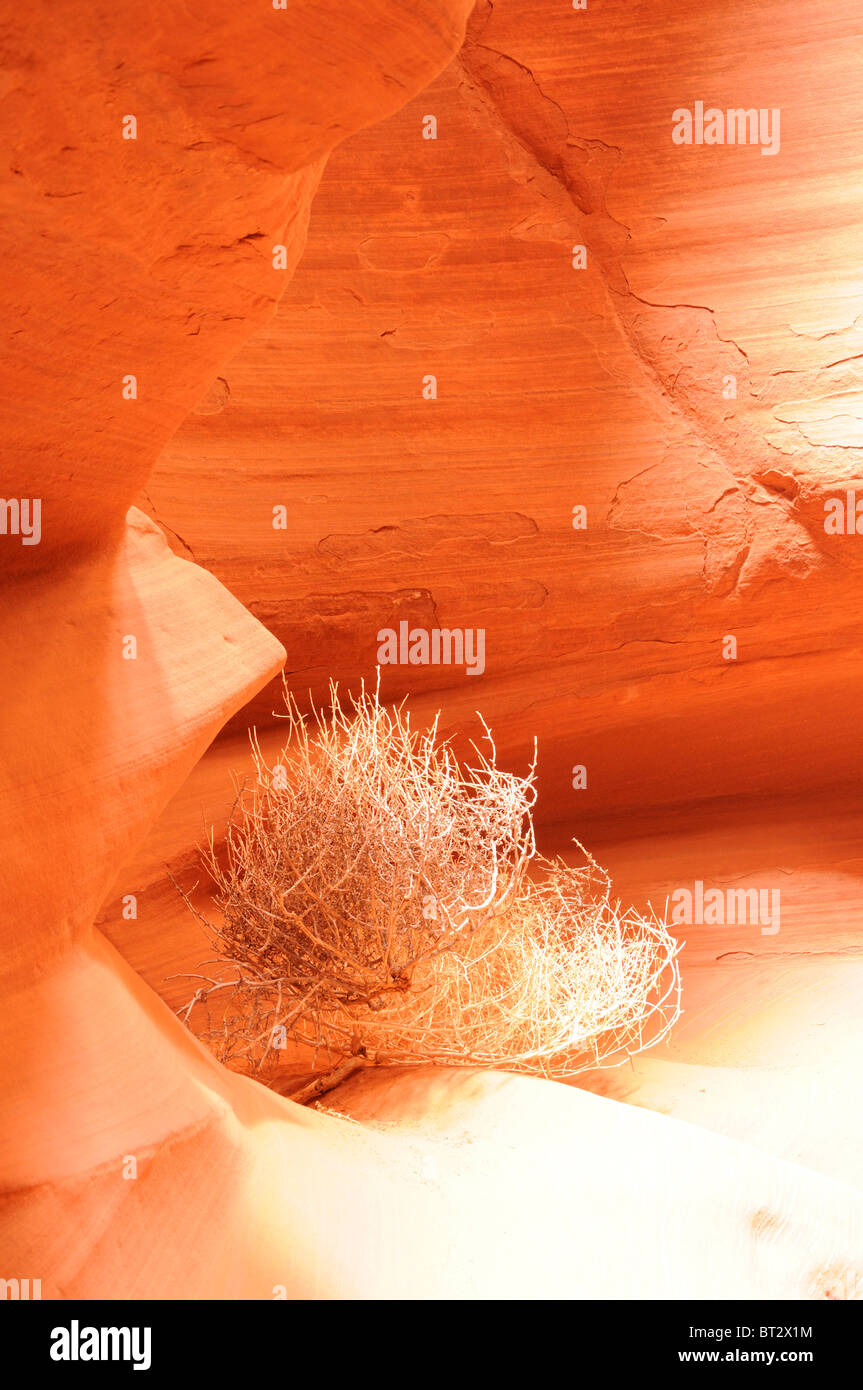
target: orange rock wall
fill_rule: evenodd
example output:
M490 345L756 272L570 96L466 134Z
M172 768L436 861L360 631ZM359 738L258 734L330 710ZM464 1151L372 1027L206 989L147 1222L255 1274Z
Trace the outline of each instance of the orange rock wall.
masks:
M721 796L783 793L854 781L862 771L856 696L863 670L858 632L861 538L824 533L824 499L863 484L863 327L859 253L863 150L858 5L673 0L665 6L610 0L581 11L543 0L480 0L461 53L429 89L389 120L348 140L330 160L312 210L309 243L277 314L228 365L165 451L141 502L167 529L174 547L212 569L285 645L293 690L323 699L331 675L350 685L373 675L379 628L442 626L486 629L486 672L477 678L445 667L385 667L384 693L426 695L454 729L480 709L494 726L505 758L521 765L539 735L543 817L561 819ZM781 109L780 148L772 157L751 146L681 147L671 140L673 111L695 104ZM231 726L270 721L278 692L268 687ZM571 788L575 764L588 767L587 790ZM587 507L587 530L572 529L573 507ZM437 376L438 399L422 398L426 375ZM424 116L437 117L437 140L423 139ZM723 659L725 636L737 637L738 660ZM287 507L287 530L272 529L276 505ZM574 245L586 246L586 269L572 268Z
M292 1288L310 1287L284 1236L280 1250L236 1260L235 1236L270 1205L243 1185L254 1163L243 1125L261 1103L278 1130L268 1161L282 1180L281 1147L291 1129L288 1107L220 1069L92 924L113 880L229 716L281 668L283 647L211 573L172 554L159 528L131 504L168 438L242 340L269 317L301 250L310 199L327 153L339 138L392 111L438 72L459 46L467 0L298 0L288 13L212 0L202 7L38 1L24 10L4 7L0 121L9 158L2 175L0 304L6 340L0 371L3 502L0 542L0 665L4 674L0 728L0 1114L0 1276L41 1278L44 1296L272 1296L277 1268ZM226 1187L205 1193L192 1175L218 1170ZM199 1243L221 1196L221 1220L206 1254ZM23 504L40 511L39 535L19 528ZM274 270L271 242L285 246L284 269ZM140 1165L140 1182L126 1181L125 1157Z

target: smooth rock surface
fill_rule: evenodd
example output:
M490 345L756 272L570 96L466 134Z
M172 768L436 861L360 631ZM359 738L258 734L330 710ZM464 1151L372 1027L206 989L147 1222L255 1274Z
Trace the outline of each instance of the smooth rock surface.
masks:
M858 618L863 540L824 533L824 499L863 489L859 227L863 211L859 12L854 0L814 8L673 0L661 8L612 0L580 12L542 0L480 0L454 64L399 114L351 139L331 158L313 208L308 248L277 314L221 373L231 392L219 412L191 416L167 449L142 502L281 639L294 692L324 699L330 675L350 686L373 676L379 630L399 626L485 628L487 665L481 677L444 667L384 667L385 694L441 692L453 728L482 710L514 766L526 760L534 732L540 734L541 814L555 820L721 796L791 795L858 780L863 770L857 711L863 664ZM781 110L780 150L769 157L753 146L678 147L671 139L673 111L695 103ZM276 692L269 688L234 723L271 723ZM587 765L588 789L572 793L572 766ZM422 139L424 116L437 115L437 140ZM287 507L288 530L273 530L273 507ZM587 530L572 530L573 507L587 507ZM437 376L437 400L422 398L426 374ZM575 244L587 247L587 268L572 269ZM723 659L725 636L737 637L738 660Z

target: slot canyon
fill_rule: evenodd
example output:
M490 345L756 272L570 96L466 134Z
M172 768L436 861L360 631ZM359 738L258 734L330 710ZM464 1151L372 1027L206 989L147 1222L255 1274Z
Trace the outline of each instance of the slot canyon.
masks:
M863 1059L863 843L860 604L863 593L863 15L858 0L666 0L255 0L137 6L128 0L3 4L2 434L2 848L0 1280L39 1280L43 1300L863 1298L863 1120L856 1102ZM681 1016L655 1046L562 1080L479 1066L363 1066L309 1106L289 1098L315 1071L305 1054L288 1054L262 1079L224 1066L178 1017L209 949L197 914L211 911L200 849L212 827L218 856L242 779L254 776L250 732L274 764L284 743L282 679L304 715L365 684L427 727L435 715L460 758L491 728L500 767L525 776L536 744L536 838L542 854L571 858L575 839L609 872L615 901L665 918L680 947Z

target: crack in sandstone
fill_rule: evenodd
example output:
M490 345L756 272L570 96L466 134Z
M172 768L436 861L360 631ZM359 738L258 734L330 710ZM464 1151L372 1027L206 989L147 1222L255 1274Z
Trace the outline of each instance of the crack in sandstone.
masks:
M735 486L724 489L708 509L712 511L728 491L739 490L748 510L752 504L753 471L765 472L778 449L739 420L726 427L721 419L710 420L692 399L681 401L675 390L685 366L681 366L670 382L665 379L660 324L650 329L636 317L635 304L657 313L705 315L714 341L732 349L749 370L749 356L733 339L719 335L713 310L706 305L653 303L634 293L622 265L622 250L614 247L623 232L623 245L632 239L631 230L610 216L604 191L612 171L603 174L598 184L581 170L577 179L553 140L563 138L567 150L584 149L596 144L621 156L619 147L573 138L564 109L544 91L533 72L524 64L469 35L458 60L466 81L506 140L513 140L548 177L558 183L580 214L602 220L596 235L578 234L599 266L612 320L654 392L717 466L725 470ZM742 532L731 540L723 578L732 582L728 593L736 593L752 547L757 518L747 518ZM813 538L786 495L779 494L769 505L782 511L786 525L794 528L797 543L815 564ZM508 101L500 69L508 67L518 74L519 104ZM716 591L707 574L709 560L706 540L702 577L707 587ZM736 465L742 443L744 457L752 466L741 472ZM765 575L765 583L783 572L781 557L776 576ZM685 336L694 344L698 328ZM494 6L488 3L484 29ZM725 437L713 437L710 426Z
M149 516L163 531L174 538L183 548L194 563L199 563L192 548L183 537L159 517L157 510L148 491L144 489L141 494L142 498L146 500Z

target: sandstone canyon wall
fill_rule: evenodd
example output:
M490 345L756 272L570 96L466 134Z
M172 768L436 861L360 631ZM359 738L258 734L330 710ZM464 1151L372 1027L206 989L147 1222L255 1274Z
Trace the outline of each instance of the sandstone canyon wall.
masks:
M859 106L852 6L795 10L807 81L768 42L785 10L770 3L738 34L739 6L674 3L655 25L655 7L612 3L586 14L525 0L479 5L460 59L469 0L297 0L284 10L209 0L205 6L39 3L4 13L2 119L10 161L3 174L3 495L42 503L40 544L3 535L2 920L0 1243L5 1273L42 1279L45 1297L502 1296L818 1296L838 1273L862 1278L863 1202L845 1173L817 1174L724 1136L595 1096L506 1076L378 1077L354 1104L364 1126L302 1109L216 1065L92 921L111 890L138 891L132 868L191 852L202 798L188 774L230 717L244 711L204 768L216 817L250 717L267 721L283 659L297 689L371 673L376 629L404 617L488 629L488 672L444 691L454 727L479 703L514 759L539 732L548 818L572 816L569 764L588 763L593 811L787 787L789 747L799 788L850 778L860 767L849 700L857 674L854 537L826 545L820 497L855 480L859 295L852 247ZM756 150L723 150L713 166L684 164L668 143L668 109L698 98L693 61L714 99L788 107L780 172ZM152 912L129 958L151 977L183 962L171 915ZM308 254L300 261L312 196L333 146L346 138L316 199ZM742 660L723 665L718 647L724 632L739 634ZM414 689L434 704L440 672L421 673ZM723 401L720 377L737 376L737 400ZM287 507L288 529L272 529L272 506ZM572 529L573 506L587 507L587 531ZM437 141L420 136L427 113L438 120ZM420 394L427 373L440 384L436 401ZM675 1201L684 1215L668 1229L662 1213ZM587 247L586 269L573 269L573 245Z
M479 708L494 727L505 755L522 766L535 733L540 737L541 817L589 825L594 817L657 804L852 784L862 771L856 694L863 671L859 638L860 537L825 534L824 500L858 486L861 474L861 125L859 6L852 0L823 8L788 2L647 5L615 0L580 11L544 0L479 0L457 60L413 103L336 151L314 203L308 248L275 318L237 355L167 448L142 499L181 552L210 567L286 646L291 687L324 700L331 675L352 686L373 676L379 629L411 625L486 629L486 672L476 679L443 667L385 667L385 693L417 692L461 729ZM780 151L762 156L760 146L681 147L672 142L672 112L701 100L708 106L781 109ZM268 687L230 727L271 722L278 691ZM588 767L588 789L572 792L572 766ZM289 529L273 530L272 508L285 505ZM725 636L737 637L738 660L724 659ZM587 508L586 530L572 529L575 506ZM437 139L422 138L427 114L437 118ZM586 268L573 269L573 246L586 247ZM437 377L437 399L422 396L427 375Z

